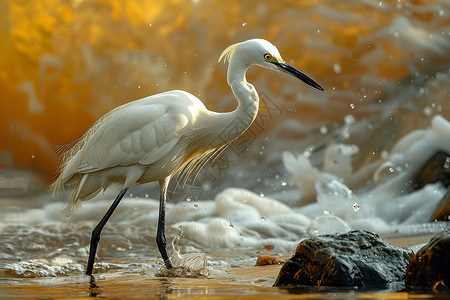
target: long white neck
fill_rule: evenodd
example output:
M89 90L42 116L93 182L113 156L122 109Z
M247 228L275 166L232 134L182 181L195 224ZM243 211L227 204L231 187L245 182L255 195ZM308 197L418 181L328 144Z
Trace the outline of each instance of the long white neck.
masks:
M227 81L231 88L238 102L238 107L233 112L229 113L232 129L235 130L238 136L246 130L253 122L257 115L259 106L259 98L255 88L251 84L247 82L245 75L249 65L242 60L233 56L229 63L227 77Z
M209 111L208 116L202 119L200 127L202 134L202 138L208 146L215 147L221 146L233 140L239 136L252 124L258 113L259 99L258 95L254 87L246 81L245 75L249 65L244 62L238 57L230 60L228 70L227 81L231 88L238 102L237 108L233 111L226 113L220 113Z

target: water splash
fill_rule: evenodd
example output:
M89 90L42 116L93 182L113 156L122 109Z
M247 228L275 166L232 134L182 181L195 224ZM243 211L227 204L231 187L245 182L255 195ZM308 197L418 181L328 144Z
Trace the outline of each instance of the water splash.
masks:
M157 263L160 265L155 276L164 277L205 277L208 275L207 264L207 258L205 253L191 253L181 254L181 248L178 244L183 237L183 230L182 226L179 226L179 234L173 239L172 244L172 248L173 252L170 258L172 265L172 269L167 269L161 260Z
M335 216L329 215L319 216L313 219L307 228L307 233L311 235L329 234L340 233L345 233L351 230L350 226L346 222L340 218Z
M322 209L328 211L332 214L339 217L343 217L347 214L350 209L353 211L353 198L352 191L346 185L335 179L328 180L324 179L316 181L315 185L317 192L317 201Z

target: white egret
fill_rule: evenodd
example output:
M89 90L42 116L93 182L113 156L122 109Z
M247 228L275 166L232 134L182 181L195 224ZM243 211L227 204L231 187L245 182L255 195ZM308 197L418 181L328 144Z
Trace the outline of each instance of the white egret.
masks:
M237 108L233 112L219 113L208 110L198 98L187 92L179 90L170 91L143 98L120 106L103 115L64 155L58 177L49 189L54 193L60 191L66 186L75 186L67 201L64 211L70 215L75 214L82 202L92 198L115 183L121 185L121 190L111 206L92 233L86 274L91 276L97 247L102 229L130 187L137 184L159 181L160 193L159 215L156 242L165 264L168 269L172 267L166 250L165 227L165 206L169 181L173 175L188 176L193 172L197 172L204 164L218 155L250 126L257 115L259 100L258 95L254 87L246 81L246 72L250 65L255 65L289 74L322 91L325 91L318 83L285 62L275 46L263 39L253 39L228 46L218 59L229 62L227 80L238 102Z

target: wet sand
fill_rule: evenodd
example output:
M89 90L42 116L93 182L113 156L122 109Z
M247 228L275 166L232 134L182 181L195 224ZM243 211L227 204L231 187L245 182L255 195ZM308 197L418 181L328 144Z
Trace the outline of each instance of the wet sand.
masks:
M135 273L111 270L104 273L95 274L92 278L84 275L60 277L34 278L13 278L4 273L2 277L1 296L9 298L87 298L91 297L163 299L202 299L206 297L214 299L221 299L242 298L249 299L300 298L345 298L350 297L354 299L379 298L388 299L407 299L412 297L406 292L390 293L386 291L359 291L354 289L312 290L281 289L272 287L282 265L222 269L217 268L206 278L184 278L154 277L154 269L139 273ZM400 238L387 240L391 245L404 247L425 243L433 236L427 235L414 237ZM286 260L292 255L287 254L280 257ZM433 295L422 295L427 298L433 298ZM414 295L414 298L421 298L421 295Z
M392 239L385 239L385 241L394 246L399 247L410 247L416 245L427 243L434 235L432 234L430 235L413 236L409 237L403 237Z

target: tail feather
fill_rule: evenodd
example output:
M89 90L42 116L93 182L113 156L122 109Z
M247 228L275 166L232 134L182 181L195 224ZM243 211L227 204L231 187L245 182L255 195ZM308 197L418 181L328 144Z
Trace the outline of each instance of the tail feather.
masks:
M77 174L70 179L65 181L60 175L49 187L49 192L54 195L59 193L63 191L66 186L74 186L73 190L66 200L65 206L63 207L62 212L68 217L72 217L77 215L81 210L81 205L82 201L88 200L92 198L102 189L98 188L93 190L91 185L87 186L86 182L89 182L88 177L89 174Z
M82 202L85 201L90 200L101 192L102 188L101 187L89 192L84 198L81 198L76 196L77 190L76 188L74 189L67 199L65 205L62 210L63 214L64 214L69 218L73 217L77 215L81 212Z
M57 154L60 158L60 162L58 172L59 174L57 178L49 187L49 192L54 195L60 193L68 186L74 186L74 189L67 199L64 207L62 210L65 215L69 217L74 216L80 212L82 199L80 199L80 194L82 191L89 174L80 174L76 172L80 163L78 154L86 139L84 135L83 137L65 146L60 147L56 150Z
M94 176L89 176L89 174L78 174L79 176L74 183L74 188L72 192L67 199L64 207L62 211L67 217L71 217L75 216L80 213L81 209L81 205L83 201L89 200L93 198L106 188L97 180L99 179Z
M62 211L67 217L72 217L80 213L81 209L81 201L79 198L79 196L84 184L88 178L88 174L83 174L81 178L76 185L69 197L67 198L66 203Z
M85 173L82 177L77 189L76 189L77 191L75 197L77 200L79 195L81 190L82 190L83 186L87 179L89 174Z
M54 195L58 194L64 190L64 183L61 179L61 177L58 177L49 187L48 189L51 194Z
M69 196L66 201L65 205L62 210L63 214L67 216L66 217L70 218L75 216L79 214L81 210L81 202L82 201L78 200L77 195L78 189L75 188Z

